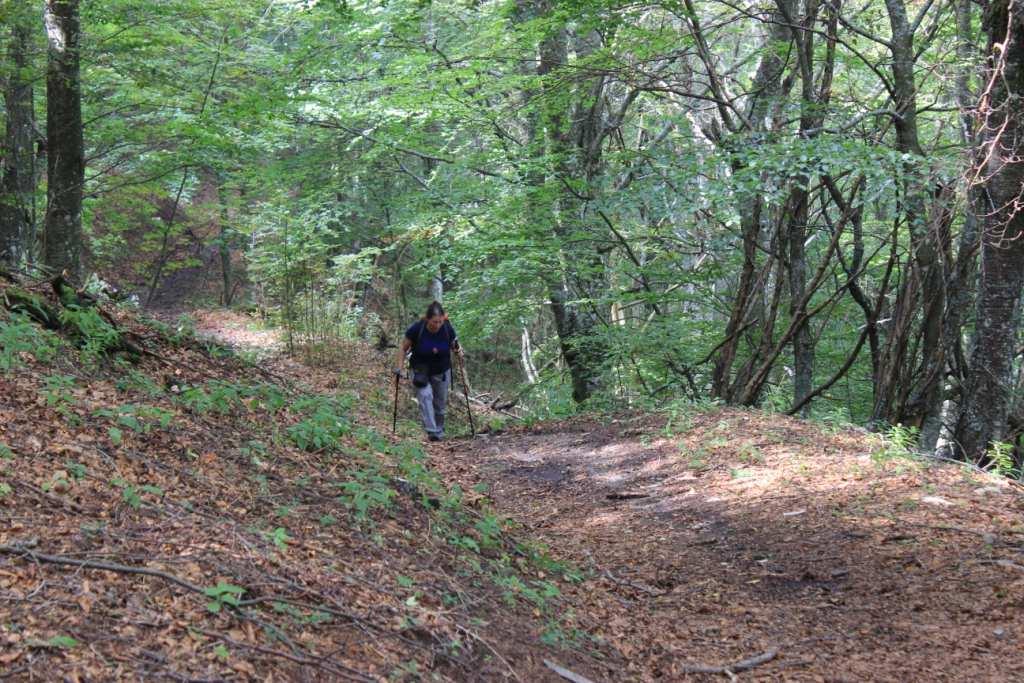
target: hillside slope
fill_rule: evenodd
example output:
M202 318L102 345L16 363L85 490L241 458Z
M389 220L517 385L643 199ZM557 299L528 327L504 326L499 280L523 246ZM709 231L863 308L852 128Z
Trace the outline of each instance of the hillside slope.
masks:
M317 371L283 359L257 368L185 331L155 326L109 306L62 309L45 285L34 292L35 304L63 319L48 332L25 313L25 292L0 287L0 301L9 310L0 315L0 672L2 680L484 680L557 678L542 662L549 657L581 671L594 670L596 643L565 650L550 633L587 628L567 617L560 594L571 571L504 532L500 521L429 471L418 443L393 438L370 419L389 413L387 385L375 387L377 362L359 345L338 350L346 371ZM89 316L103 310L84 327L72 328L73 316Z
M6 680L544 680L643 681L715 680L734 675L767 680L1014 680L1024 665L1024 497L1017 486L960 465L923 462L865 431L824 426L755 411L679 407L654 415L582 418L421 445L410 398L400 394L399 439L390 435L393 386L386 377L390 356L350 343L319 369L277 356L255 366L185 330L148 325L111 308L111 321L141 354L98 355L96 330L88 340L51 335L25 317L0 317L0 677ZM205 332L254 348L275 343L274 335L249 331L244 317L209 312L198 317ZM457 430L464 405L452 408Z

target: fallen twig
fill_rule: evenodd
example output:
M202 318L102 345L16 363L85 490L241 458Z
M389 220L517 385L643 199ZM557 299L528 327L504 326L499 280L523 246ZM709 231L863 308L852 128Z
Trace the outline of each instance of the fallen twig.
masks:
M653 596L659 596L665 594L666 591L661 591L646 585L619 578L612 574L611 570L605 570L604 575L614 583L631 587Z
M361 672L334 661L329 664L320 660L301 656L236 640L224 634L199 628L191 627L191 629L206 636L217 639L236 647L245 648L271 656L280 657L301 665L314 667L322 669L350 680L358 681L362 683L373 683L377 679L372 678Z
M1006 568L1012 568L1024 571L1024 565L1019 564L1007 559L997 559L993 560L975 560L973 564L994 565Z
M777 650L770 650L759 655L742 660L729 665L719 666L697 665L683 665L682 671L686 673L730 674L751 669L755 667L768 662L776 658L778 654Z
M32 544L28 543L16 543L7 545L0 545L0 554L9 555L36 562L70 566L128 574L136 574L157 577L193 592L204 594L204 588L173 575L159 570L90 560L78 560L66 556L43 554L31 550Z
M593 683L591 680L585 677L545 659L543 661L544 665L560 676L574 683Z

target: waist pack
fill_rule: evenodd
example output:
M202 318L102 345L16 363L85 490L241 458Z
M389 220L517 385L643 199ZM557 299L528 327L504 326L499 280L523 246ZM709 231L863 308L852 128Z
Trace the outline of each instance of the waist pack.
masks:
M412 366L412 382L415 387L420 388L426 387L429 383L429 367L423 365Z

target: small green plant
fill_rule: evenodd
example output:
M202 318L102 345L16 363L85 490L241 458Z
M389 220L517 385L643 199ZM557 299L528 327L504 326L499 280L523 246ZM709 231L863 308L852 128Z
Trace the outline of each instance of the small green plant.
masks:
M740 462L747 464L764 464L764 457L759 447L748 442L743 444L740 449L738 455Z
M265 534L266 538L274 543L278 550L282 551L287 550L288 545L287 544L291 538L283 527L278 527L273 530L275 531Z
M0 370L7 372L21 365L21 354L29 354L38 361L47 363L53 359L59 347L59 337L35 324L27 315L17 314L6 320L0 320Z
M7 462L13 461L15 456L13 450L6 444L0 441L0 460Z
M69 460L65 462L65 466L70 475L77 481L84 479L87 473L86 467L81 463Z
M75 385L76 377L69 375L55 375L44 377L45 390L44 394L47 406L52 408L66 420L72 423L77 423L80 418L70 409L74 402L72 391Z
M195 324L195 320L187 314L182 314L177 320L170 338L171 343L180 346L194 341L196 336Z
M11 495L13 491L12 487L6 482L0 482L0 500L4 499Z
M115 387L122 392L135 391L143 394L151 398L156 398L162 396L164 392L163 388L143 372L131 367L126 367L122 368L123 374L115 381Z
M155 426L165 429L169 426L174 414L166 409L142 404L127 404L110 409L99 409L93 412L94 416L114 420L118 426L110 429L108 433L115 444L119 444L123 437L120 427L125 427L138 434L148 434Z
M389 479L380 473L375 466L353 472L353 479L340 485L342 492L339 501L353 512L357 520L363 521L368 519L370 512L376 509L387 509L398 494L391 486Z
M204 594L212 600L206 604L207 610L213 613L219 613L225 606L235 608L240 605L240 596L244 594L245 589L235 585L221 581L215 586L204 589Z
M110 483L120 488L122 495L122 501L133 509L139 509L142 504L141 497L133 484L121 478L115 478Z
M893 426L883 438L881 447L871 452L871 460L877 464L882 464L895 458L911 458L914 454L913 448L917 445L919 430L915 427L905 427L901 423Z
M994 470L999 474L1006 477L1019 478L1021 473L1019 468L1017 468L1013 458L1013 452L1014 448L1013 444L1005 442L992 442L985 455L986 459L990 462Z
M326 396L310 396L296 400L291 407L292 411L306 415L304 419L288 427L287 434L290 440L302 450L311 451L330 450L338 447L341 438L351 432L351 425L346 414L351 402L336 397Z

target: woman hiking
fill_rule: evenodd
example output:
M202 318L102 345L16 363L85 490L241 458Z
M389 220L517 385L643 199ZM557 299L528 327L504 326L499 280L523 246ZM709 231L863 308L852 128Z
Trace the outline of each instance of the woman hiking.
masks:
M455 331L440 303L434 300L427 308L425 316L407 329L398 353L397 363L394 372L400 378L406 355L411 349L411 375L416 397L420 408L422 424L430 441L439 441L443 440L447 399L452 377L451 362L451 352L455 351L461 357L463 353Z

